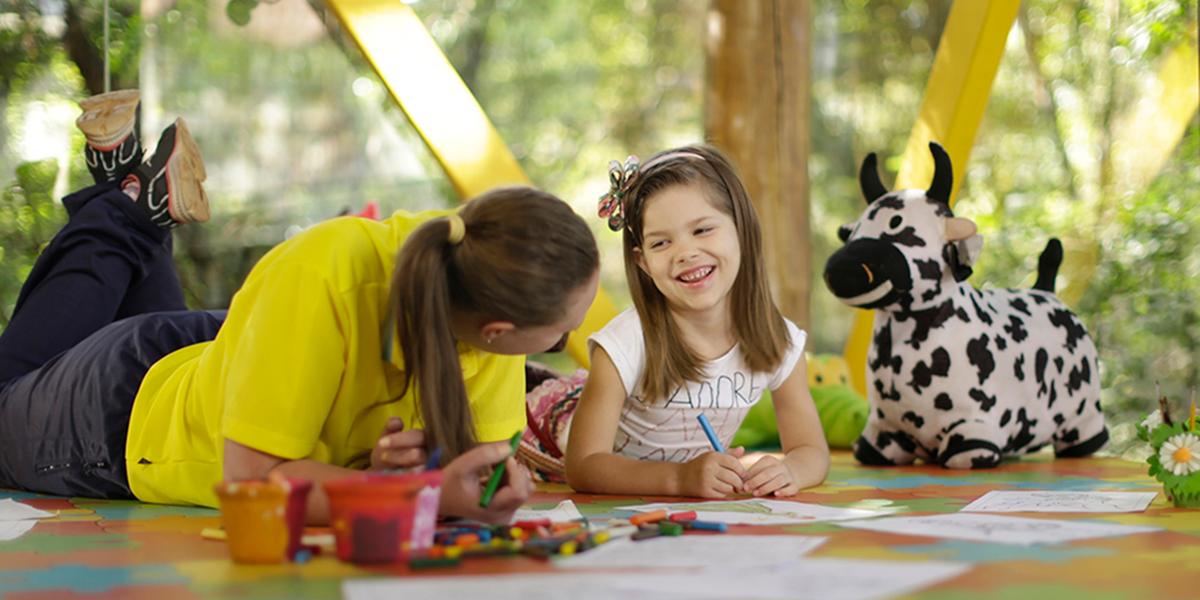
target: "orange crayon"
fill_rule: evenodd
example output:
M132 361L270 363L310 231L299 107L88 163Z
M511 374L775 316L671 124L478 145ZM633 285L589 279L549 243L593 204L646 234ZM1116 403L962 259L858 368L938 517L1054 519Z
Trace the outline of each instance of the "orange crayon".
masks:
M652 523L666 519L669 515L665 509L660 509L658 510L632 515L629 520L631 524L638 525Z

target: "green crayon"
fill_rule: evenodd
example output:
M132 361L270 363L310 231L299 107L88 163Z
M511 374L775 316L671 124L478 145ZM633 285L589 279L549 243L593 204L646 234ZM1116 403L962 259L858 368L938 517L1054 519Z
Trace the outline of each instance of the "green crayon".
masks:
M479 501L479 505L482 509L488 507L506 469L506 462L501 462L494 470ZM515 454L523 432L518 430L510 440L510 452L509 457Z

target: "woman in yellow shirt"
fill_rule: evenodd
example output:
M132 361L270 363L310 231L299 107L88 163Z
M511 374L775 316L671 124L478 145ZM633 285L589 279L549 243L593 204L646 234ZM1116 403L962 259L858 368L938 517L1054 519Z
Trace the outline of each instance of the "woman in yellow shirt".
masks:
M525 427L523 355L552 349L579 325L598 288L598 253L589 227L566 204L549 194L525 187L499 188L470 201L457 212L398 213L381 222L349 217L324 222L275 247L255 266L225 312L186 311L171 260L171 227L207 219L203 163L181 119L165 131L152 158L123 165L118 158L136 147L129 97L102 97L78 121L88 140L88 162L117 168L92 169L98 184L63 199L70 219L42 254L22 289L11 323L0 337L0 486L47 493L216 506L213 485L222 479L261 478L272 472L321 482L364 469L404 468L422 464L433 448L441 448L444 471L441 512L491 521L505 521L532 491L526 472L509 458L507 481L487 509L478 508L480 474L508 457L504 440ZM327 501L318 484L310 498L310 523L327 521Z

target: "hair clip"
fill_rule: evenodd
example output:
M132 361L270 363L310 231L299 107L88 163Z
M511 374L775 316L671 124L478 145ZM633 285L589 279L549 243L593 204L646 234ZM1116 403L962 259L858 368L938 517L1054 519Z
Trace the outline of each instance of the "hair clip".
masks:
M609 171L610 187L608 191L600 197L598 215L602 218L607 218L609 228L613 231L620 231L624 225L624 197L636 176L639 168L639 159L631 154L623 165L616 160L610 161Z

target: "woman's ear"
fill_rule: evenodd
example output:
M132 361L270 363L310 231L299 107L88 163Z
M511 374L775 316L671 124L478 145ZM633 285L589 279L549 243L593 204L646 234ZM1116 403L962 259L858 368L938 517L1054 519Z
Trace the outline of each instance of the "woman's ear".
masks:
M486 344L490 344L496 339L514 330L516 327L512 322L504 321L492 321L486 323L481 327L479 332L481 340Z

